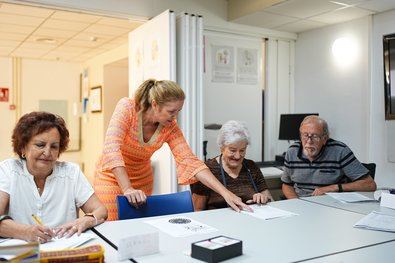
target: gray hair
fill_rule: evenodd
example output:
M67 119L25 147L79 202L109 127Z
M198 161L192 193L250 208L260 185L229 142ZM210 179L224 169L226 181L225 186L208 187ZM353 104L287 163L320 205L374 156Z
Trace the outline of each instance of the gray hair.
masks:
M329 137L329 130L327 122L323 119L318 116L314 115L310 115L305 117L300 125L300 127L307 123L312 123L321 125L321 126L323 130L323 135L328 135Z
M244 141L248 144L250 144L250 138L249 133L245 124L234 120L231 120L222 125L222 126L219 132L219 134L217 138L217 143L220 148L224 147L230 144L235 143L240 141Z

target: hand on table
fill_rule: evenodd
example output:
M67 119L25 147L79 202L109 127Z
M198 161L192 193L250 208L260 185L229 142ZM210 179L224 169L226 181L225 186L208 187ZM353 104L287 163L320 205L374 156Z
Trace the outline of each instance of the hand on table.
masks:
M96 220L92 217L84 216L82 217L77 219L71 222L66 223L54 229L54 232L57 238L67 237L66 238L73 236L76 232L78 236L87 229L95 226Z
M265 204L272 201L271 195L270 197L269 195L262 193L255 193L252 198L252 199L247 201L246 203L249 204Z
M253 212L253 210L247 205L242 202L241 198L228 191L228 193L227 193L223 196L225 200L232 209L238 212L242 211L240 210L245 210L251 212Z

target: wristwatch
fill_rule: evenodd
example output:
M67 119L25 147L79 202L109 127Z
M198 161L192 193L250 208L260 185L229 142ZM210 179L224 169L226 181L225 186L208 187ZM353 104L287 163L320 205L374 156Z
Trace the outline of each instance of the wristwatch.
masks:
M338 184L338 192L343 192L343 189L342 184Z
M95 219L95 225L93 226L96 226L98 222L98 220L94 214L92 213L87 213L83 216L92 217Z
M12 221L12 217L8 215L1 215L0 218L0 223L4 220L11 219Z

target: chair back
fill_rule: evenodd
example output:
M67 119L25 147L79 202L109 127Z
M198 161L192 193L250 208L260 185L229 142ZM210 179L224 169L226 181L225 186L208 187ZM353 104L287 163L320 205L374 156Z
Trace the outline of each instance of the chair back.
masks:
M182 192L174 193L170 194L156 195L148 196L145 204L137 208L130 204L125 196L121 195L117 196L118 218L120 220L148 217L181 213L192 212L194 211L191 195L190 191L184 191Z
M362 163L363 166L369 170L369 174L374 180L376 168L376 164L374 163Z

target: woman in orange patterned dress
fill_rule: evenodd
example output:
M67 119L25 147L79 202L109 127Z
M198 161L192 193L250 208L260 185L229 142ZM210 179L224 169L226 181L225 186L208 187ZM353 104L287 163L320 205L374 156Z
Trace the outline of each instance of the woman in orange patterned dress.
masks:
M94 183L95 192L107 208L109 213L108 220L117 220L116 195L125 195L133 205L138 206L144 203L147 195L151 195L153 188L153 174L149 157L166 142L169 146L175 158L179 184L191 184L199 181L223 196L227 203L235 210L245 209L250 210L238 197L228 190L217 180L204 163L193 154L176 122L176 118L184 103L185 95L181 88L174 82L166 80L158 81L151 79L146 81L138 88L133 99L129 98L123 98L118 103L109 124L105 139L103 153L97 165Z

